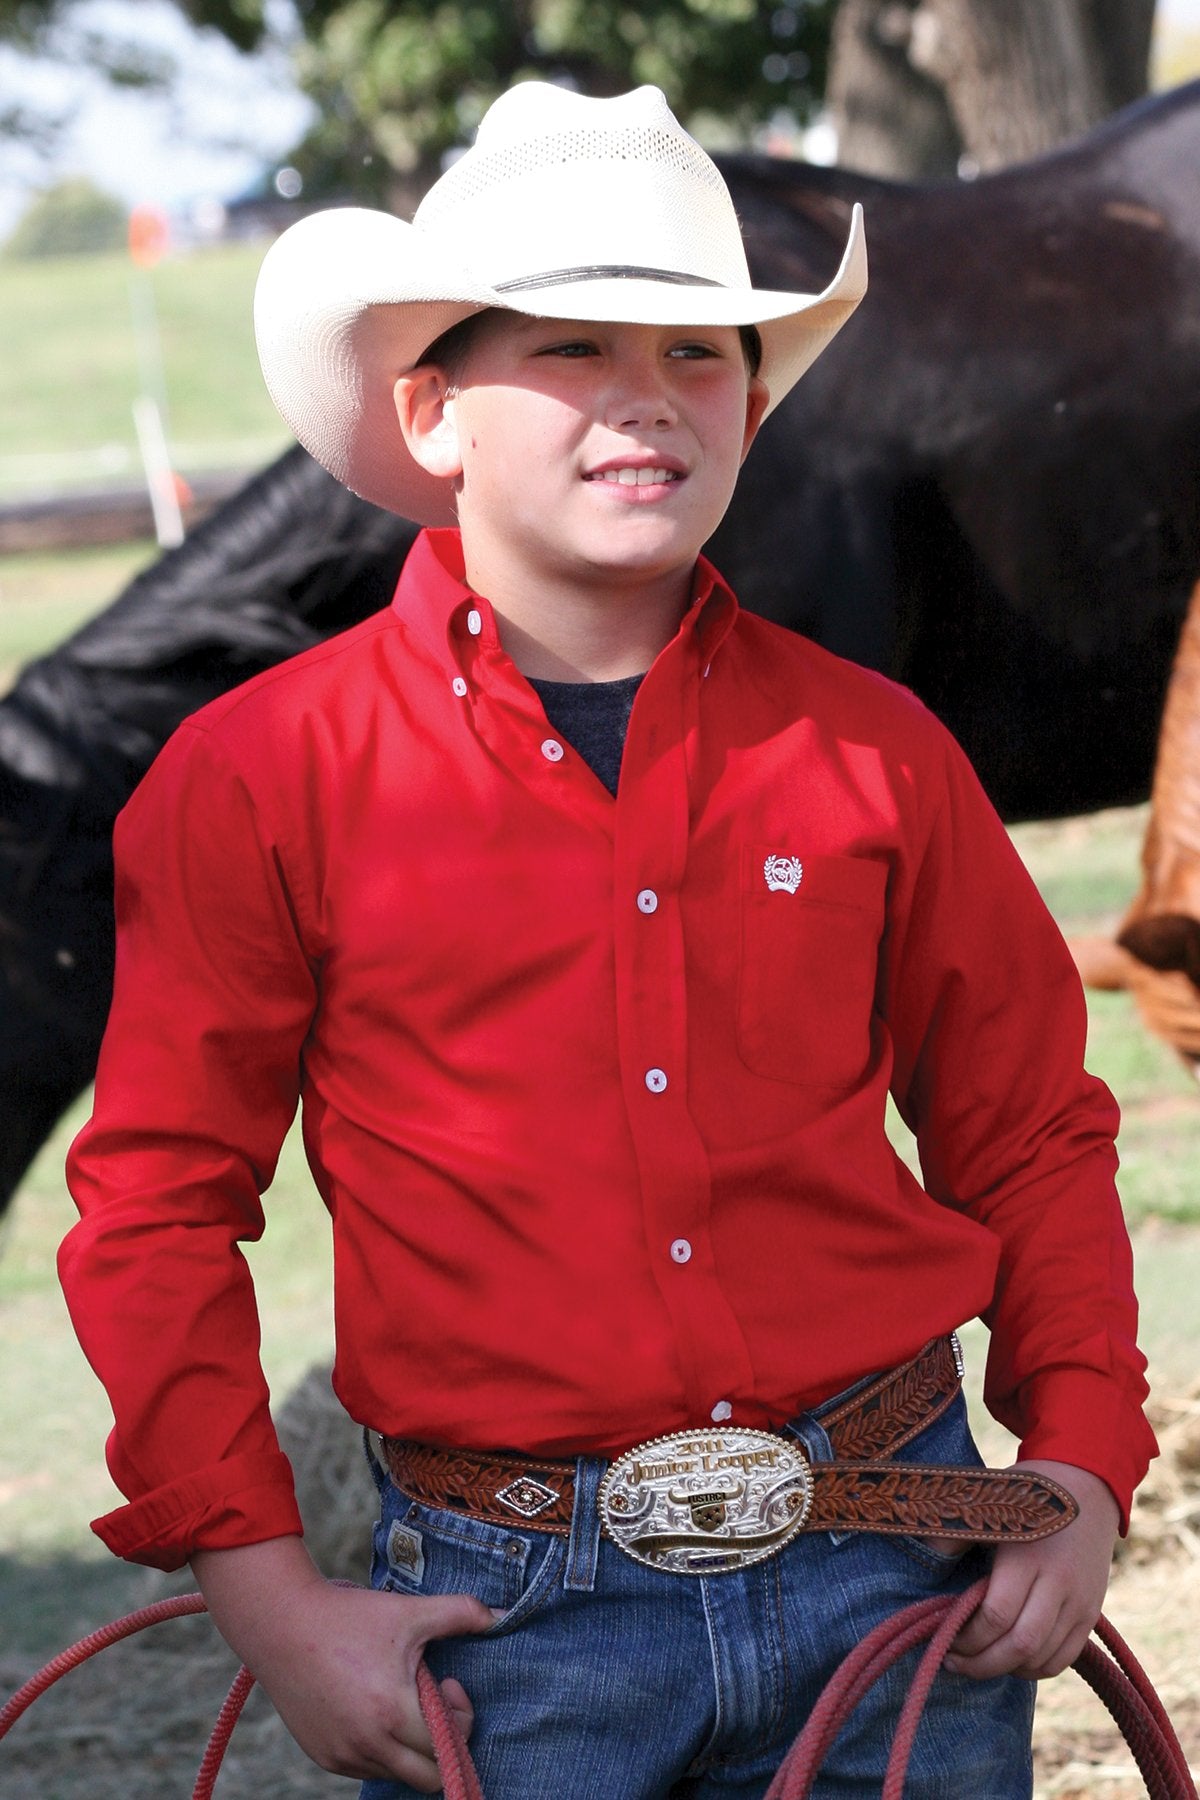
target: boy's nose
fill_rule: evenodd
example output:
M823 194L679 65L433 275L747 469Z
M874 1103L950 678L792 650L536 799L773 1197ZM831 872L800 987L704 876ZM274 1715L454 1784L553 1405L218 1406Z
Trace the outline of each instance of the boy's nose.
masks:
M614 370L606 409L608 425L616 429L638 429L668 428L676 422L677 410L664 373L656 357L623 364Z

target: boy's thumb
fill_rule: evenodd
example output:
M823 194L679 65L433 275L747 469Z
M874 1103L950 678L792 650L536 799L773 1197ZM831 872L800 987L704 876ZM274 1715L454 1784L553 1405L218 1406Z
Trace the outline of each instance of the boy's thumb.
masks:
M424 1641L435 1638L478 1633L488 1629L503 1615L502 1611L489 1607L473 1596L465 1594L423 1596L421 1603L425 1616L421 1619L420 1638Z

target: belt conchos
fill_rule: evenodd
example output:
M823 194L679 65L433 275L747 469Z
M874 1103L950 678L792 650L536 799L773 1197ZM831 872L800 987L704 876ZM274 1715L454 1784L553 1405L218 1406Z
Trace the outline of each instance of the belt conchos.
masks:
M712 1574L743 1568L774 1555L802 1530L812 1504L813 1483L809 1465L798 1442L747 1427L679 1432L652 1440L625 1453L610 1467L598 1494L599 1510L606 1534L634 1560L658 1570L688 1574Z

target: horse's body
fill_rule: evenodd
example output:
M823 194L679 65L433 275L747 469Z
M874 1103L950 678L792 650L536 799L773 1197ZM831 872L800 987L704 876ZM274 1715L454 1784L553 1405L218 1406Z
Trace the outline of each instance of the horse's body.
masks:
M763 431L712 551L747 605L912 685L956 730L1006 816L1056 815L1134 800L1148 792L1161 699L1200 548L1200 83L1132 109L1075 147L973 184L907 187L750 156L724 160L760 284L817 289L832 273L853 199L866 203L873 282L866 303ZM0 711L0 1197L8 1196L57 1116L90 1077L108 1003L112 952L110 829L117 811L171 728L211 696L385 603L414 528L349 497L300 453L291 451L90 625L24 674Z
M1200 557L1200 83L1124 113L1076 146L972 184L906 188L755 159L728 168L758 279L781 287L825 280L854 198L865 205L872 283L863 306L766 427L745 472L743 491L713 547L745 603L912 685L958 734L1006 817L1058 816L1145 797L1166 679Z

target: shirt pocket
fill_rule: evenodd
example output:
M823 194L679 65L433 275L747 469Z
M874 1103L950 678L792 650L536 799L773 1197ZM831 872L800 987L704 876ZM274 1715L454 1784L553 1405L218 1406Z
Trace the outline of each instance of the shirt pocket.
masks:
M796 856L778 844L744 845L741 874L737 1038L740 1059L757 1075L801 1085L847 1089L861 1077L869 1061L879 948L883 930L887 868L884 863L858 857Z

